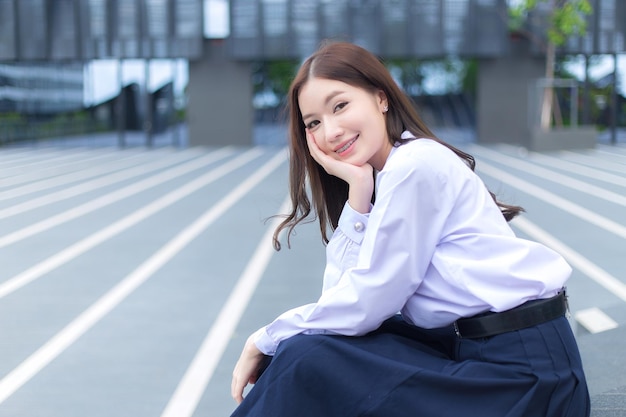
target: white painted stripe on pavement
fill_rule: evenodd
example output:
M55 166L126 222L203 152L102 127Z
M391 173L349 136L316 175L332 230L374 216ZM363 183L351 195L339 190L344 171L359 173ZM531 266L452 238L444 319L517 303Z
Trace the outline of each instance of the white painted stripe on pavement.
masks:
M274 252L272 244L272 235L282 218L275 218L262 238L247 266L220 312L217 318L193 359L160 417L191 417L195 410L236 328ZM288 196L279 209L279 213L286 213L290 206L291 200Z
M4 160L0 161L0 165L3 169L8 167L3 166L8 164L10 168L16 165L21 165L35 163L55 156L61 154L60 150L52 150L44 151L39 149L35 152L32 152L32 150L27 151L29 152L24 152L16 157L12 156L8 158L3 158Z
M0 150L0 165L5 160L13 161L18 157L25 155L32 155L32 150L28 148L20 147L5 147L3 146Z
M257 147L224 164L148 204L119 220L60 251L17 275L0 284L0 299L24 286L100 244L176 202L259 156L261 152Z
M180 166L174 167L132 184L99 197L83 204L28 226L6 235L0 237L0 248L10 245L64 223L82 216L148 189L156 186L205 166L232 153L234 149L228 148L223 148L218 151L192 161Z
M29 169L25 173L2 180L2 187L19 185L24 183L36 181L80 170L91 167L96 163L106 163L117 156L118 159L120 151L112 150L100 150L93 151L86 155L78 155L75 159L60 163L53 163L47 167L39 169ZM125 157L128 157L140 155L137 150L129 151L124 150Z
M575 314L575 320L587 330L591 333L594 334L613 329L618 328L618 323L598 308L594 307L578 311Z
M181 153L159 159L143 165L122 169L122 166L118 166L113 169L104 169L100 168L96 171L89 173L89 177L109 172L113 170L119 170L119 171L77 184L64 189L55 191L48 194L25 201L5 208L0 210L0 219L2 219L21 214L34 209L70 198L124 181L130 180L136 177L155 171L191 158L191 155ZM136 162L131 161L130 163L136 165ZM2 199L2 193L0 193L0 199Z
M615 151L615 149L611 146L612 147L602 146L598 146L599 147L594 151L601 155L604 155L621 164L626 164L626 155L624 155Z
M544 180L550 181L589 195L617 204L622 206L626 206L626 196L605 189L586 182L575 179L552 170L541 167L534 164L480 147L475 148L477 155L487 155L490 159L535 176L540 177ZM625 186L626 184L626 179L622 179Z
M544 189L528 182L520 179L504 171L494 167L482 161L477 167L477 170L484 173L509 185L557 207L558 208L578 217L584 221L595 225L609 232L626 239L626 226L598 214Z
M560 254L575 268L579 270L594 281L624 301L626 301L626 285L617 278L598 266L576 251L528 220L522 217L516 217L512 222L513 225L540 242L551 248Z
M23 164L17 164L9 168L3 168L1 172L3 177L9 178L27 173L37 169L46 169L50 166L56 165L62 162L65 163L73 162L78 159L85 157L88 153L88 151L84 150L83 151L65 152L58 154L60 155L49 158Z
M559 152L566 158L570 160L600 169L614 171L620 173L626 173L626 165L621 164L611 161L609 161L598 156L592 156L588 154L583 154L570 151L563 151Z
M614 174L580 164L537 153L531 153L531 161L559 168L576 174L581 175L608 183L626 187L626 177Z
M136 153L117 152L117 154L103 154L94 158L86 158L72 163L70 167L60 165L44 170L39 170L22 175L3 180L1 185L4 188L11 186L14 187L0 192L0 200L4 200L18 196L23 195L55 186L62 185L75 181L77 177L80 179L91 177L116 170L142 160L147 154Z
M286 152L280 152L246 180L195 221L183 230L131 273L77 317L63 329L2 379L0 383L0 403L2 403L57 357L147 280L158 270L205 230L210 225L275 169L281 165L286 158Z

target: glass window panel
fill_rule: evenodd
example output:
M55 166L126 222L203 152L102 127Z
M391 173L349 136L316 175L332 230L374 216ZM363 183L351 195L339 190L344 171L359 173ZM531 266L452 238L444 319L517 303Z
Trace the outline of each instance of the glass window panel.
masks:
M263 0L263 28L265 36L273 37L276 36L283 36L287 34L287 7L286 0Z
M18 5L18 21L17 21L19 36L19 45L18 54L21 59L43 59L47 58L47 44L46 40L47 22L45 11L46 9L44 0L21 0L15 3Z
M381 7L382 14L383 30L384 53L389 56L406 56L409 52L407 41L408 35L408 24L407 20L409 17L407 13L409 4L407 0L390 0Z
M231 39L233 55L238 58L253 58L262 57L262 37L260 29L260 5L259 0L231 0Z
M442 22L443 12L441 0L412 0L409 10L411 24L409 28L410 40L412 42L411 49L414 55L418 57L426 57L441 56L443 49L443 41L444 35Z
M109 39L108 20L108 12L106 0L79 0L81 3L80 31L82 38L78 41L81 49L81 58L86 59L91 59L111 56L108 50Z
M602 0L599 4L599 9L597 10L598 18L598 53L611 53L615 51L615 35L616 27L615 23L616 9L616 0Z
M204 0L204 8L203 29L204 37L210 39L223 39L228 37L230 33L230 12L228 0Z
M175 34L177 38L189 39L200 39L202 36L202 6L199 0L174 0L175 14Z
M137 3L133 0L122 0L117 2L117 20L116 24L117 30L117 37L121 39L130 39L137 38L139 34L138 21L138 12Z
M349 39L350 35L349 27L347 23L349 18L348 13L348 4L347 0L322 0L321 5L321 13L322 25L321 36L324 38L332 38Z
M105 0L89 0L88 5L88 36L95 38L102 38L106 37L108 32L107 27L107 16Z
M0 60L11 60L15 59L16 48L15 47L15 11L13 7L13 0L0 0Z
M288 27L287 17L288 17L286 0L262 0L263 38L263 55L270 57L283 57L289 55L288 46L289 46Z
M318 37L318 28L319 22L318 9L319 5L317 1L311 1L304 2L292 1L292 6L291 11L292 15L290 20L294 37L295 54L300 57L307 56L314 52L319 42Z
M443 24L444 34L444 44L445 52L449 54L458 54L462 52L463 43L467 29L466 24L468 13L468 0L445 0Z
M381 53L380 48L381 31L380 4L377 0L352 0L350 4L351 30L353 39L355 43L367 49L376 54Z
M615 24L615 51L620 53L626 52L626 1L619 1L616 3L615 16L614 14Z
M166 38L169 32L168 27L169 16L168 9L168 0L146 0L147 33L150 38Z
M231 7L232 7L232 20L231 24L233 32L233 36L237 38L255 38L259 36L259 3L255 0L233 0Z
M51 58L56 59L70 59L77 58L77 44L78 36L76 28L76 24L75 9L73 0L54 0L51 4L49 20L50 20L50 45L51 49L50 54Z
M506 2L502 0L472 0L469 19L467 21L467 25L468 29L462 49L462 54L473 56L493 56L504 53L507 47L508 33L506 23L501 17L506 14Z

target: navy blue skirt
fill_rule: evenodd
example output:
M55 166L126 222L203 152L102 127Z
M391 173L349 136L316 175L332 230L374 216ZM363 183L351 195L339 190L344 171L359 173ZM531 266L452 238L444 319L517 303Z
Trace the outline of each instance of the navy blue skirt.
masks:
M451 328L425 330L408 324L397 316L385 322L377 331L360 337L317 335L299 335L282 342L270 364L232 416L277 417L398 417L402 416L441 417L479 416L484 417L585 417L590 415L589 396L579 352L569 323L564 317L529 328L480 339L458 339Z

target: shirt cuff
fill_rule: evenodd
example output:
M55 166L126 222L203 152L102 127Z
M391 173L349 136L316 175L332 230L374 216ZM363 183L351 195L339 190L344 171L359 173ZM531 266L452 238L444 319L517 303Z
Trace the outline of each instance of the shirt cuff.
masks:
M253 340L257 348L264 354L270 356L274 355L278 346L278 345L269 335L266 330L266 327L263 327L253 334Z
M369 213L366 214L360 213L355 210L346 201L338 222L339 229L351 240L359 244L361 243L368 223Z

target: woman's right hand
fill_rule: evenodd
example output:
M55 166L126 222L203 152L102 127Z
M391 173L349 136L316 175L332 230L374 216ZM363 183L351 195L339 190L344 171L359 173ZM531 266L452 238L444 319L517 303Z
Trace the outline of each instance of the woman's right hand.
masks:
M349 203L352 208L358 212L365 213L369 212L374 185L373 172L373 168L369 163L359 166L337 159L325 153L318 145L312 133L306 128L306 135L309 151L314 160L329 174L337 177L345 181L349 186Z
M243 402L243 394L245 387L249 384L255 384L260 374L266 357L258 349L254 343L252 334L247 340L237 363L233 371L233 375L231 385L231 394L234 400L238 403Z

